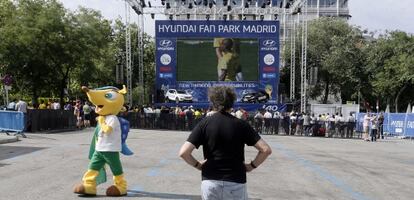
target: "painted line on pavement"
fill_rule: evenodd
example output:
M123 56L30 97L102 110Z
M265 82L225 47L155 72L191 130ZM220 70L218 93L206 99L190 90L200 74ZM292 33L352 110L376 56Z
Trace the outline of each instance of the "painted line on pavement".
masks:
M174 150L169 151L169 152L166 157L164 157L160 160L158 164L150 168L147 174L147 176L153 177L162 176L174 176L172 177L180 176L175 172L161 172L161 169L162 167L178 161L170 159L173 157L178 154L178 149L181 147L177 145L178 146L175 146Z
M360 200L369 200L369 198L363 195L363 194L356 191L349 185L340 179L336 177L327 171L323 169L318 165L312 162L301 157L292 151L291 151L284 147L280 144L274 142L270 142L271 146L275 149L279 150L281 152L289 158L299 163L305 167L321 177L325 180L331 183L346 193L350 195L353 199Z

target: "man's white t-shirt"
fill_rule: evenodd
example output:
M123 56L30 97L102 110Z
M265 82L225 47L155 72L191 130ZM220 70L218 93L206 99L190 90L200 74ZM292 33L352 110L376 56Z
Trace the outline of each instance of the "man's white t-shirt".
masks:
M27 113L27 103L23 101L19 100L21 101L18 101L18 102L15 107L16 107L16 110L24 113Z
M272 114L270 112L267 112L264 114L264 118L268 119L272 118Z
M369 114L365 114L364 118L363 119L363 126L368 127L369 125L369 123L371 119L372 118L367 115Z
M121 129L119 119L114 115L107 115L109 116L105 116L105 122L107 125L112 127L112 132L108 133L103 133L101 129L98 134L98 140L95 147L96 151L105 152L117 152L121 151Z
M243 112L241 110L237 110L239 111L236 111L236 116L238 119L242 119L243 117Z

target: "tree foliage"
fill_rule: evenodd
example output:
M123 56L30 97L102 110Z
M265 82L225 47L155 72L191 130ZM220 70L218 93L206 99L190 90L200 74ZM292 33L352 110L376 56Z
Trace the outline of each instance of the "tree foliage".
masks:
M381 36L369 46L369 50L367 54L367 69L371 75L371 82L375 93L379 95L377 96L389 104L394 100L395 110L397 113L399 109L399 100L402 94L405 98L405 102L411 102L414 95L412 96L414 79L414 37L404 32L398 31L394 31Z
M350 25L345 21L341 19L329 18L320 18L309 23L308 34L308 55L307 59L308 70L314 68L318 68L318 82L310 87L309 92L311 98L320 100L321 103L328 103L328 95L336 95L343 101L352 100L357 101L359 97L364 103L363 107L367 105L374 105L378 101L382 107L393 102L398 112L400 98L406 104L410 102L413 97L410 93L414 92L413 86L414 66L414 49L413 36L409 34L399 31L389 32L377 38L367 37L361 29ZM288 86L290 67L290 49L289 44L284 54L287 59L288 66L282 72L281 80L286 82ZM296 44L296 60L297 66L296 71L300 73L300 59L301 41L299 37ZM300 81L296 81L296 87L300 89ZM296 76L296 80L300 80L300 76ZM301 34L299 29L297 35ZM371 110L371 106L366 107Z
M63 97L76 97L83 95L80 90L80 85L88 85L94 87L105 85L116 85L115 74L115 66L122 60L117 60L116 54L125 54L125 25L119 20L112 22L103 18L101 14L97 11L80 7L79 9L73 12L65 9L57 0L2 0L0 4L0 63L1 69L0 74L11 74L14 78L13 92L37 100L39 96L50 97L60 97L63 101ZM146 84L153 84L154 71L154 47L151 36L146 35L144 40L145 48L144 66L146 75ZM134 65L133 67L134 75L133 85L138 82L137 41L137 26L132 24L133 33L132 45ZM152 91L147 89L147 93ZM121 85L126 83L118 83Z

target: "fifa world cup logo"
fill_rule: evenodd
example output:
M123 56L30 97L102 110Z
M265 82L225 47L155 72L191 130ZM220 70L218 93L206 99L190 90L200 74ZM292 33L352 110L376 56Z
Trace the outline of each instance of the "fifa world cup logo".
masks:
M268 85L265 86L265 92L269 95L269 99L272 99L272 95L273 87L272 86L268 84Z

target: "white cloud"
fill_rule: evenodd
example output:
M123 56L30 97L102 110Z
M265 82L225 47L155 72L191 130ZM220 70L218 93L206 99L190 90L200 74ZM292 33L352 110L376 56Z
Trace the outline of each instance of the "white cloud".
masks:
M350 23L361 27L370 31L381 30L379 31L390 30L395 30L397 29L409 32L414 33L414 27L412 24L414 20L414 0L409 0L349 0L349 7L352 18L350 19ZM106 18L111 19L115 19L119 17L125 19L125 0L61 0L66 8L73 10L80 6L91 8L101 11L102 15ZM154 20L149 15L145 15L144 21L145 23L144 30L151 35L154 35ZM136 22L137 19L136 15L132 10L131 15L131 20ZM152 0L153 5L160 4L159 1ZM163 16L156 16L156 18L165 19Z
M410 0L350 0L349 5L350 13L352 16L350 23L360 26L369 30L370 31L378 30L382 31L387 30L396 30L396 29L414 33L414 27L412 24L414 20L414 1Z

